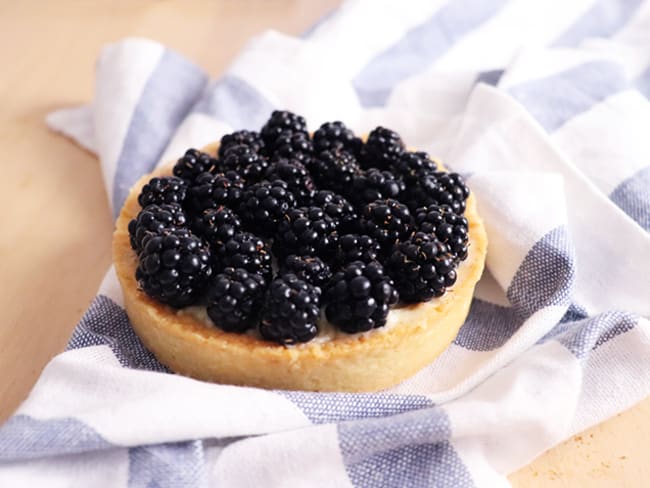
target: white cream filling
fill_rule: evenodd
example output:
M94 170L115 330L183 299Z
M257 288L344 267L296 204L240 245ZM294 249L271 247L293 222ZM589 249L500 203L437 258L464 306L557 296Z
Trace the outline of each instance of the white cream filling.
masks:
M386 323L383 327L376 328L369 331L351 334L346 333L340 330L326 319L323 311L317 322L318 332L316 337L307 343L303 344L296 344L298 346L314 343L320 344L329 342L337 339L344 338L367 336L372 334L385 333L392 329L398 324L404 321L403 319L406 314L410 313L410 307L398 307L390 309ZM181 315L188 315L209 327L217 327L208 315L206 306L190 306L176 311ZM257 326L248 330L246 334L256 338L262 340L262 336L259 332Z

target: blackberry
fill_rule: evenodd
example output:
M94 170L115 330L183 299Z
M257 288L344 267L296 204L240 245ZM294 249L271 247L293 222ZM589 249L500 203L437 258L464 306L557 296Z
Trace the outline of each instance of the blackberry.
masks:
M208 247L202 240L185 230L166 231L161 235L156 235L147 239L139 256L140 263L136 271L136 279L143 290L151 297L163 303L179 308L192 304L198 298L205 283L212 273L212 269L210 265L210 253Z
M285 131L278 136L275 141L275 148L273 153L274 157L281 158L289 158L304 163L312 157L314 152L313 144L309 138L309 135L303 132L293 132Z
M366 235L351 234L347 234L339 237L332 259L333 267L339 268L355 261L360 261L366 263L377 260L381 251L381 247L377 241L371 237Z
M250 148L254 152L260 154L264 151L264 142L258 132L245 130L240 130L229 134L224 135L221 139L218 154L219 158L223 158L230 149L235 146L242 145Z
M178 160L173 169L173 174L189 183L190 183L200 174L206 172L212 172L218 161L210 155L196 149L188 149L184 155Z
M386 263L387 272L394 280L401 299L408 303L420 302L444 295L447 287L454 284L456 280L456 274L454 258L448 251L448 247L430 234L417 231L412 237L397 244Z
M176 204L164 204L160 205L152 204L147 206L139 212L137 216L129 222L128 228L131 246L138 253L141 251L144 238L150 235L156 235L160 234L165 230L172 230L184 227L186 223L186 217L180 205Z
M432 205L417 209L414 216L416 230L433 235L441 242L447 245L450 251L454 256L455 260L459 261L466 260L468 253L468 222L466 218L453 212L450 206L445 206Z
M389 252L394 244L399 240L405 238L411 233L412 227L412 219L408 207L398 201L391 199L378 200L365 206L360 215L359 226L361 233L374 238L381 245L383 252Z
M241 145L231 145L227 152L220 160L219 165L221 171L234 171L245 180L246 184L251 184L260 181L263 177L269 165L267 158L261 155L249 146L240 144Z
M402 199L414 212L417 208L429 206L433 204L440 205L448 205L455 213L460 214L464 212L466 205L466 200L469 195L469 190L465 184L461 176L456 173L420 171L417 175L412 185L409 185L409 191L403 195Z
M382 169L389 169L404 151L405 147L404 143L398 133L386 128L380 126L372 130L369 135L363 149L364 153L363 158L364 167L376 167Z
M288 188L293 194L299 204L303 205L309 203L315 192L316 187L308 171L303 164L296 160L280 159L274 162L267 170L265 174L266 179L270 181L277 180L283 180L288 184Z
M182 204L185 199L187 190L187 182L177 177L172 176L168 177L155 177L150 179L148 183L143 186L138 198L138 202L143 209L146 205L155 204L159 205L175 203Z
M313 142L316 153L319 153L323 151L337 149L341 148L356 156L360 155L361 148L363 144L360 138L356 137L354 133L346 127L344 123L340 121L328 122L321 125L314 133L313 138Z
M220 207L206 209L200 214L194 217L192 224L192 230L198 235L204 239L212 246L217 246L222 244L234 236L235 233L241 231L242 224L240 219L236 213L227 207L219 206Z
M288 189L287 183L281 180L276 180L271 182L263 181L250 186L243 193L239 210L239 215L243 218L246 225L260 235L268 237L272 237L279 223L284 217L289 209L295 206L295 199L292 193Z
M337 229L340 231L345 231L353 229L357 220L357 214L354 208L350 202L340 195L328 190L320 190L313 195L311 205L322 208L324 212L337 222Z
M327 150L320 153L312 162L310 166L310 170L315 180L319 187L331 190L340 193L349 191L351 185L354 177L361 174L361 170L355 158L349 153L343 150Z
M186 203L186 207L191 214L198 215L208 208L216 208L220 206L226 206L232 208L236 208L241 198L244 186L244 182L238 174L233 171L215 174L207 173L203 173L197 177L191 187L189 188Z
M214 258L217 265L217 269L222 270L228 267L238 268L242 268L246 270L250 273L258 274L266 279L270 279L272 274L271 259L271 250L266 242L258 236L248 232L239 232L235 234L222 245L216 248L214 254Z
M299 279L311 284L322 288L329 280L332 275L330 267L321 258L314 256L303 256L291 254L282 262L280 269L280 275L290 274L295 274Z
M334 274L325 293L326 306L325 313L328 320L345 332L350 333L361 332L384 326L391 306L397 303L399 296L392 281L385 273L381 264L376 261L366 263L355 261L347 265L341 270Z
M437 170L437 164L432 160L426 152L415 152L405 151L396 159L392 166L392 170L395 174L404 179L407 185L415 182L422 171L432 172Z
M271 116L262 128L260 134L266 146L267 152L272 153L275 149L275 143L278 138L283 132L298 133L302 133L308 135L305 118L288 111L276 111L272 112Z
M397 198L404 189L404 183L400 180L390 171L382 171L376 168L372 168L362 173L354 176L351 187L346 190L349 197L353 204L359 207L379 199L393 198Z
M320 288L309 284L292 274L287 274L274 280L270 285L267 295L266 302L262 312L262 318L259 329L263 338L285 345L308 342L318 334L317 321L319 314L320 296L321 292Z
M336 222L319 207L301 207L289 209L284 218L278 225L273 244L273 249L277 256L285 256L289 254L310 255L318 255L325 258L332 252L336 237L333 233L336 229Z
M251 273L244 269L228 267L214 277L207 291L207 311L208 315L215 325L227 332L243 332L255 326L259 317L259 312L263 303L266 290L265 280L259 274Z

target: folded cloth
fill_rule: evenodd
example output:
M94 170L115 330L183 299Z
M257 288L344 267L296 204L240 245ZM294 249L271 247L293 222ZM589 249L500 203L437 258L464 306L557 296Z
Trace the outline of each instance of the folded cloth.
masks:
M105 48L98 61L96 96L92 105L50 113L47 123L98 154L115 216L135 180L158 164L175 160L187 147L200 147L235 129L260 127L274 107L303 113L314 129L323 121L341 119L361 134L380 124L398 130L410 146L427 150L466 176L484 217L490 242L485 275L477 287L470 313L456 340L439 359L402 384L374 395L275 391L210 384L171 374L144 348L131 329L112 268L93 303L77 327L66 351L51 360L28 398L0 430L0 486L260 486L281 487L508 486L505 476L562 440L629 407L650 394L650 150L650 122L650 1L531 2L516 0L397 1L348 1L299 39L270 31L250 41L222 78L212 83L198 66L153 41L131 38Z

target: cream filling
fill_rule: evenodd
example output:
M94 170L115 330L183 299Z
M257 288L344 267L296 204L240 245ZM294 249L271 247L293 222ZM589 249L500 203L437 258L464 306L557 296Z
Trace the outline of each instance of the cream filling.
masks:
M316 337L307 343L301 344L296 344L296 346L304 345L314 343L320 344L343 338L347 338L358 337L387 332L403 321L405 315L409 313L408 307L398 307L390 310L387 319L386 324L382 327L376 328L369 331L351 334L346 333L340 330L326 319L323 311L317 322L318 332ZM206 306L190 306L176 311L180 315L188 315L209 327L217 327L208 315ZM263 339L257 327L253 327L244 333L261 340Z
M355 338L388 332L399 324L408 323L408 315L412 313L412 307L404 306L397 306L389 311L386 324L384 326L364 332L349 334L339 330L336 326L327 320L323 311L321 309L321 314L317 322L318 330L319 331L316 337L307 343L295 345L298 347L314 343L321 344L340 339L349 338ZM188 315L205 325L209 327L217 327L208 315L206 306L190 306L179 310L175 313L182 315ZM465 271L465 267L469 260L469 258L459 264L457 271L458 280L464 279ZM263 340L261 335L256 327L248 330L245 334ZM434 303L439 300L444 299L448 294L453 293L453 287L450 287L442 298L435 298L425 303Z

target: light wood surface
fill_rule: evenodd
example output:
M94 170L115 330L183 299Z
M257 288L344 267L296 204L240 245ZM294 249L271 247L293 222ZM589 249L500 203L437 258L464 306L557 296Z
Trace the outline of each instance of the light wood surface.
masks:
M92 98L94 78L93 66L102 45L129 35L151 37L181 52L217 77L249 37L269 27L297 35L337 4L338 0L300 1L296 0L152 1L66 1L54 2L1 0L0 9L0 96L0 146L3 159L0 187L1 228L0 235L0 422L7 418L27 394L48 360L63 349L72 329L91 300L110 261L111 220L96 158L63 138L48 131L43 122L45 114L56 108L86 102ZM510 477L514 487L592 486L643 487L650 481L650 399L556 447Z

